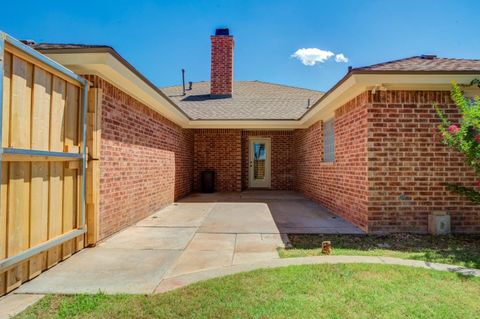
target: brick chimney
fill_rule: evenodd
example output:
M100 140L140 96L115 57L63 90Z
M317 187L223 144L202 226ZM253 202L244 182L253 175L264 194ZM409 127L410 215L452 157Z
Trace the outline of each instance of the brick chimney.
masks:
M211 71L210 94L212 98L228 98L232 96L233 86L233 57L234 39L229 33L229 28L225 29L216 29L215 35L211 37Z

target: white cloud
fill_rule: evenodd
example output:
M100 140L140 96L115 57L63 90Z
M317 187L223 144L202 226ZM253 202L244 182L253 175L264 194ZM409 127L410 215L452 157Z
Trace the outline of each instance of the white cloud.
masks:
M339 53L341 54L336 54L335 59L336 62L342 63L346 63L350 60L346 57L345 57L343 53Z
M313 66L318 63L323 63L330 59L330 58L334 57L335 62L340 63L346 63L350 60L342 53L336 54L330 51L316 48L303 48L298 50L291 56L301 61L304 65L309 66Z
M330 51L323 50L316 48L301 48L303 49L299 49L291 56L301 61L304 65L311 66L315 65L318 61L318 63L323 63L327 60L334 56L334 53Z

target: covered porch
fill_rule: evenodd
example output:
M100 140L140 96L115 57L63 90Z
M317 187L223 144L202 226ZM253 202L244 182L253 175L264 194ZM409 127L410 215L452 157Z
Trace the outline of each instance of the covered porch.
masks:
M284 234L292 233L301 234L315 233L332 234L353 234L364 233L358 227L331 212L326 208L308 199L296 191L271 190L247 190L240 192L203 194L194 193L173 204L178 213L167 216L161 212L159 213L169 219L179 219L179 223L185 217L182 213L182 207L186 208L195 203L212 203L212 208L201 224L200 231L212 233L261 233ZM157 218L155 214L149 218Z

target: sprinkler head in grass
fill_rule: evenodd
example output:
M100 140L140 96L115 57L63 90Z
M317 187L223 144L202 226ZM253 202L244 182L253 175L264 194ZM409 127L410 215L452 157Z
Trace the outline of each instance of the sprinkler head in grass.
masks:
M323 241L322 244L322 254L329 255L331 254L332 247L331 245L331 241Z

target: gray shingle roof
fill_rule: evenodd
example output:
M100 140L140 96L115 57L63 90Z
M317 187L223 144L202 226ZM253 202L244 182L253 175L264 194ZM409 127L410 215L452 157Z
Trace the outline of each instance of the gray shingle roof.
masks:
M211 99L209 93L209 82L194 82L192 90L187 90L186 95L182 95L182 85L158 88L154 85L109 46L103 45L36 43L29 41L23 41L28 45L42 52L54 51L63 52L109 52L141 78L149 85L167 98L178 108L193 120L296 120L300 118L309 110L308 106L314 106L316 102L327 95L352 75L356 73L417 73L476 73L480 71L480 59L466 59L438 58L432 55L423 55L361 67L351 69L335 86L326 93L317 91L258 81L237 81L233 83L234 89L233 98L217 99Z
M233 86L233 96L230 98L214 99L210 98L210 82L207 81L203 82L194 82L191 90L187 88L186 95L182 95L182 85L162 88L160 89L183 110L190 117L195 120L293 120L298 119L307 111L309 106L313 105L323 94L322 92L311 90L276 84L256 81L234 81Z
M438 72L445 71L449 72L456 71L480 71L480 60L468 59L439 58L432 55L423 55L421 56L416 56L403 59L376 64L364 67L355 68L352 70L365 71L403 71L407 72L409 71L413 72L417 71L432 72Z

